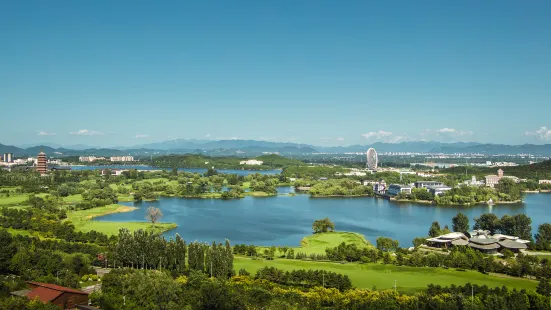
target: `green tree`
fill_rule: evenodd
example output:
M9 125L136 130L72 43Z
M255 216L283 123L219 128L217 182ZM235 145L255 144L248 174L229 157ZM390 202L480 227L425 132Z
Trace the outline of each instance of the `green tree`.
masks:
M469 220L467 216L462 213L458 213L452 220L452 227L454 232L460 232L464 233L469 231Z
M515 183L514 179L509 178L506 177L499 179L499 183L495 186L496 192L504 194L508 196L510 200L517 200L521 199L522 190L519 184Z
M414 238L412 242L414 247L418 247L426 242L426 238L419 237L415 237L417 238Z
M399 242L390 238L386 237L378 237L376 241L377 246L377 250L378 249L384 252L395 251L396 251L399 246Z
M539 225L537 234L535 235L536 247L539 250L551 251L551 224L547 223L546 223Z
M312 228L315 234L316 233L323 233L329 231L334 231L335 227L334 223L329 220L329 218L325 218L323 219L314 221Z
M512 216L504 215L501 219L499 223L499 229L501 233L507 235L516 236L522 239L530 240L532 236L531 231L531 225L532 221L530 217L525 214L517 214Z
M441 229L440 224L436 221L434 221L431 225L431 226L428 233L429 236L434 238L435 237L439 236L441 233Z
M550 296L551 294L551 285L548 278L543 278L543 277L539 279L539 281L536 292L538 293L545 296Z
M12 258L16 252L15 246L13 243L13 239L11 235L8 231L4 229L0 229L0 273L8 273Z
M495 233L499 230L500 226L500 221L498 217L494 214L490 213L486 213L475 219L474 229L479 230L486 230L491 231L489 232L493 234Z

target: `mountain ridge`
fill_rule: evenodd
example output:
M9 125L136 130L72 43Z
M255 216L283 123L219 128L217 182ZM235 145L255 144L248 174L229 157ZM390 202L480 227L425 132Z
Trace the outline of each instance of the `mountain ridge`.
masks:
M0 144L0 153L12 153L16 156L35 155L42 151L48 154L57 154L61 156L72 156L83 155L106 156L129 155L142 156L191 153L230 156L238 156L259 155L263 153L278 153L285 155L317 153L353 153L364 152L369 148L374 147L379 153L388 152L436 153L452 154L457 153L475 153L491 155L500 154L514 155L519 154L529 154L551 156L551 144L538 145L532 144L515 145L495 144L485 144L473 142L462 142L450 143L426 141L391 143L379 142L363 145L359 144L346 146L319 146L287 142L279 142L248 140L194 140L177 139L162 142L145 144L126 148L110 148L94 147L86 148L86 145L78 145L80 149L73 149L66 147L53 147L47 144L31 146L24 148L15 146Z

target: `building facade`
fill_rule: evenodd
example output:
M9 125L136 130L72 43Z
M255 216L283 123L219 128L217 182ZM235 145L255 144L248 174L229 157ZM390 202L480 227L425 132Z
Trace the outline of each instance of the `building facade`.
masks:
M443 193L452 189L452 188L448 186L442 185L444 186L431 186L427 187L427 190L432 194L435 196L441 196L439 195L445 194Z
M391 184L388 188L388 189L387 193L390 195L395 196L403 192L411 195L412 187L407 185Z
M134 161L134 160L133 156L112 156L111 158L110 156L110 161L115 162L130 162Z
M240 165L262 165L263 163L263 161L256 160L254 159L249 159L251 160L244 161L240 161Z
M436 181L418 181L414 183L414 184L416 188L425 188L438 186L442 186L446 185L442 182Z
M12 163L14 159L14 157L13 153L4 153L2 159L3 162L8 163Z

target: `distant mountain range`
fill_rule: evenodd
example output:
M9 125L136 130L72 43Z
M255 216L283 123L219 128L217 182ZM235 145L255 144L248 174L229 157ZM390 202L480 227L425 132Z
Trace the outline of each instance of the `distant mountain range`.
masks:
M330 147L291 143L245 140L222 140L218 141L206 140L193 140L178 139L163 142L140 145L133 147L103 148L91 147L84 145L67 146L51 145L26 146L19 147L0 144L0 153L14 153L16 157L33 156L42 151L51 156L70 156L85 155L106 156L127 155L142 156L191 153L204 154L212 156L255 156L268 152L277 152L283 155L318 153L333 153L364 152L371 147L375 148L379 153L386 152L442 153L450 154L457 153L478 153L490 155L499 154L506 154L511 155L523 153L551 156L551 144L539 145L528 144L520 145L487 144L475 143L452 143L430 142L375 143L368 145L335 146Z

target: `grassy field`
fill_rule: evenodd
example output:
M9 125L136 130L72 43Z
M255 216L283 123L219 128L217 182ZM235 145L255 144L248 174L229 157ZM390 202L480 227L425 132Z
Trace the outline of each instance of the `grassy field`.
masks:
M308 254L312 253L321 254L325 254L325 249L328 247L334 247L338 245L343 242L350 244L354 244L359 247L371 247L370 243L366 240L364 236L360 234L351 232L329 232L327 233L323 233L315 234L306 237L301 240L301 246L299 250Z
M126 228L131 231L139 229L149 230L153 230L157 232L165 232L178 226L172 223L157 223L154 228L149 222L112 222L94 221L93 218L109 214L124 212L130 212L136 209L135 208L114 204L87 210L72 211L67 213L68 219L74 224L76 229L80 231L87 232L93 230L109 235L113 235L117 234L120 228Z
M6 229L10 234L15 235L32 236L31 231L27 230L17 229L10 228L6 228Z
M75 204L83 201L82 195L81 194L77 194L75 195L70 195L66 197L63 197L63 201L66 203L71 204Z
M355 287L371 289L374 285L377 289L392 289L396 279L398 290L403 293L411 293L424 290L428 284L436 284L447 286L452 284L459 285L470 283L492 287L505 285L509 288L526 289L534 290L538 283L532 280L500 276L486 275L473 271L458 271L451 269L420 267L411 267L377 264L362 264L352 263L342 264L338 263L280 259L270 260L255 260L245 257L235 257L234 266L236 271L242 268L253 274L259 269L267 266L289 271L295 269L321 269L347 275Z
M360 234L351 232L331 232L315 234L304 237L301 241L301 246L297 247L289 247L294 249L295 253L300 252L305 253L308 255L312 253L319 254L326 254L325 249L328 247L333 247L337 246L341 243L344 242L348 244L355 244L359 247L371 247L370 243L366 240L364 236ZM262 252L269 247L256 247ZM279 251L275 255L282 255Z
M5 206L22 204L28 201L28 195L24 194L25 195L15 195L13 194L9 196L11 197L6 197L4 196L0 197L0 206Z

